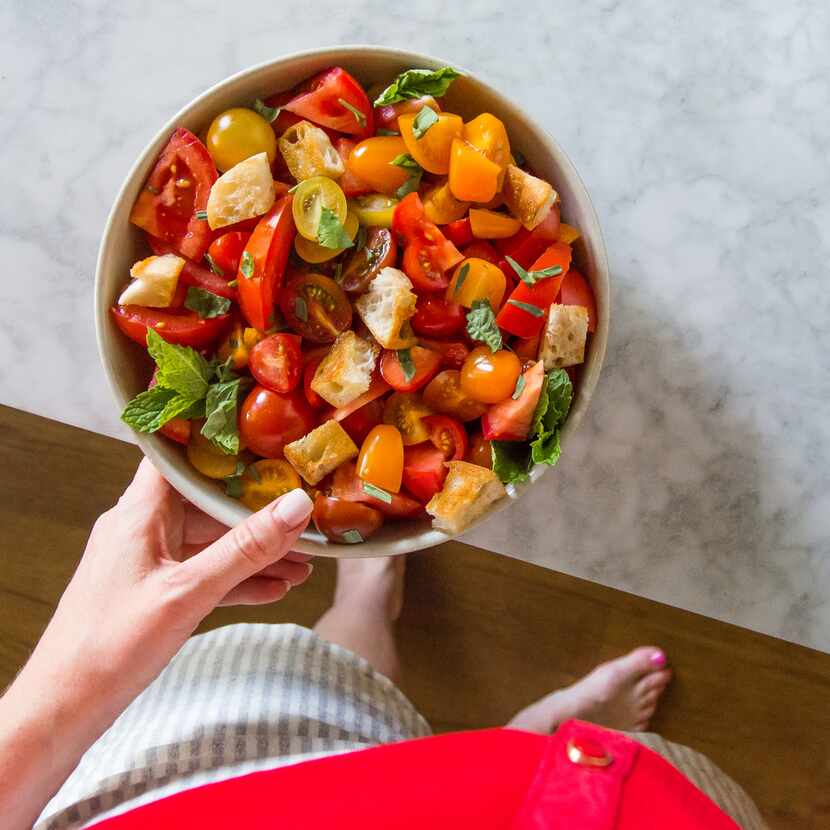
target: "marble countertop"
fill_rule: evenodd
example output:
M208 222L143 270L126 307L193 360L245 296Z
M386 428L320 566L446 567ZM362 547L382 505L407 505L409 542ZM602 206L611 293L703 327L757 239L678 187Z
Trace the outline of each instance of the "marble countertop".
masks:
M296 49L355 42L385 44L446 56L470 68L527 107L570 154L592 194L608 241L613 291L612 331L606 367L589 415L558 465L524 501L467 536L471 543L830 652L830 304L826 270L830 257L830 8L817 0L775 4L759 0L680 2L587 0L576 5L529 0L508 13L501 1L481 0L449 21L438 0L412 0L403 8L372 0L303 3L300 14L268 2L172 3L32 1L0 7L3 163L0 167L0 251L5 272L0 307L0 402L126 439L99 366L94 342L91 297L96 248L112 200L133 159L168 116L207 86L242 68Z

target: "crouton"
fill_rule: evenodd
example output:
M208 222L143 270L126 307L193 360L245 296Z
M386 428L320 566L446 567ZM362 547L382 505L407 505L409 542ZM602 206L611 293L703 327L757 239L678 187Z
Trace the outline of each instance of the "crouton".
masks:
M338 421L328 420L301 438L284 446L284 456L308 484L314 485L344 462L358 455L358 448Z
M522 224L527 230L532 230L541 223L557 200L559 196L549 183L530 174L513 165L507 165L502 192L505 203L509 210Z
M447 464L449 471L443 487L426 505L426 510L434 517L433 526L452 534L460 534L494 502L506 494L504 486L497 476L492 470L465 461L452 461Z
M299 182L319 175L335 179L339 178L345 171L345 166L341 157L334 147L325 131L307 121L301 121L287 129L278 141L278 147L292 176Z
M129 271L133 281L124 289L118 299L118 305L138 305L155 308L169 307L177 288L179 276L185 264L185 260L171 253L159 256L150 256L135 263Z
M403 272L395 268L385 267L371 283L367 291L356 300L355 306L361 318L377 341L384 347L390 349L402 349L416 345L417 341L407 324L410 317L414 314L417 297L411 290L412 284Z
M338 336L329 352L319 364L311 382L311 388L332 406L341 407L346 405L366 391L369 387L379 350L377 346L357 336L353 331L349 330Z
M582 306L554 304L549 310L546 324L540 344L539 359L543 361L546 370L577 365L584 361L588 327L588 310Z
M275 200L274 183L267 154L263 152L246 159L235 165L218 178L211 188L206 209L208 223L211 229L221 228L244 220L261 216L270 210Z
M581 237L581 232L575 227L563 222L560 222L558 236L558 241L571 245Z

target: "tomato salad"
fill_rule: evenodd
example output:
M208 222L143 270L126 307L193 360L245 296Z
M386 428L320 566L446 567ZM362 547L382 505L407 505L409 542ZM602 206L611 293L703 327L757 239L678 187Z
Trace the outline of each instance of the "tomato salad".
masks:
M410 70L367 92L345 68L333 67L284 92L219 113L200 137L181 126L174 131L133 206L130 220L147 234L148 256L136 263L111 315L121 332L146 349L156 365L147 389L128 404L121 418L135 430L160 433L184 446L191 465L254 511L294 487L305 487L314 500L313 521L330 541L355 544L368 538L386 522L434 516L436 526L459 531L505 491L503 485L526 480L533 463L554 464L559 457L559 434L598 314L590 285L571 262L579 230L560 221L559 199L551 184L536 176L509 139L509 125L486 111L467 121L446 108L444 96L459 74L451 68Z

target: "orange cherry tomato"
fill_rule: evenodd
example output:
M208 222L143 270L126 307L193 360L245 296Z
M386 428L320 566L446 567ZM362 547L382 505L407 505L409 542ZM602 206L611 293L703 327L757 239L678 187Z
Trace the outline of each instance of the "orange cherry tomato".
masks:
M423 422L423 418L433 414L433 410L425 404L419 393L415 392L396 392L389 397L385 403L383 417L384 423L395 426L401 434L404 445L409 446L426 441L429 437L429 430Z
M521 223L513 217L506 214L486 209L470 209L469 214L471 229L473 236L480 239L499 239L511 237L517 233L521 227Z
M424 213L428 220L438 225L444 225L462 220L468 209L469 203L457 200L453 195L446 180L436 185L426 192L423 198Z
M467 308L472 308L474 301L478 299L487 298L495 312L499 309L506 290L506 278L502 270L497 266L483 259L473 257L466 259L456 268L446 294L447 300L458 303Z
M463 391L460 384L460 371L449 369L441 372L428 384L423 393L423 401L429 409L455 417L464 422L474 420L484 414L487 409L486 405L472 398ZM422 440L428 439L428 430L424 427L425 436Z
M367 139L361 142L352 150L347 163L349 171L376 191L392 196L409 178L410 172L405 168L390 163L398 156L408 152L403 139L396 136L381 136Z
M415 114L403 114L398 116L398 123L401 135L410 154L424 170L436 174L446 174L449 169L451 147L453 140L462 136L464 125L461 117L451 113L441 113L436 120L420 138L416 138L414 130Z
M503 171L511 160L510 143L504 123L490 113L482 113L464 125L464 139L490 160L497 164Z
M357 462L357 474L359 478L391 493L399 492L401 484L404 456L402 435L396 427L388 424L382 424L373 428L362 444Z
M415 391L426 385L437 372L443 359L440 354L430 349L415 345L408 349L402 350L384 350L380 360L381 377L397 391L404 392ZM409 360L406 370L401 361L402 357ZM407 378L407 368L412 374Z
M234 474L239 457L237 455L227 454L215 446L201 434L202 421L195 421L191 430L190 437L186 450L188 459L192 466L201 473L211 479L221 479Z
M454 196L461 201L486 203L491 201L500 189L503 170L497 163L493 162L471 145L461 139L454 139L452 143L449 172L449 185Z
M301 487L300 477L287 461L280 459L268 459L258 461L247 468L241 479L242 492L240 499L250 510L257 511L263 508L280 496L290 491Z
M492 468L492 458L490 442L479 432L474 434L471 438L468 447L464 460L477 465L490 469Z
M427 95L414 99L407 99L392 104L375 107L375 127L398 131L398 119L402 114L418 112L427 105L437 113L441 111L440 105L433 96Z
M494 404L509 398L514 392L517 380L522 370L521 361L511 350L503 349L493 353L487 345L475 348L466 359L461 369L460 378L461 390L471 398L483 403Z
M264 334L253 327L245 327L241 324L237 324L221 344L217 352L217 356L222 363L232 358L231 367L236 370L241 370L247 366L251 350L263 339Z

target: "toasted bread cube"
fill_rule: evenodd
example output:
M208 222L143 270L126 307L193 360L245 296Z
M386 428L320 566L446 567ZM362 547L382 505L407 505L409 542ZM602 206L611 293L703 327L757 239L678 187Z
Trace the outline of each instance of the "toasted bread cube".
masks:
M311 382L311 388L332 406L343 407L368 390L379 350L377 346L357 336L353 331L349 330L338 336L329 352L319 364Z
M506 494L505 487L493 471L475 464L462 461L452 461L447 464L449 471L443 487L426 505L426 510L434 517L433 526L453 534L461 533L493 503Z
M412 291L412 284L404 272L392 267L386 267L371 282L367 291L356 300L355 306L363 321L374 337L386 349L402 349L416 345L417 341L407 324L409 319L415 312L417 297Z
M132 280L118 298L118 305L137 305L155 308L164 308L169 306L177 289L179 276L185 264L185 259L170 253L164 255L148 257L137 262L129 269Z
M275 200L274 183L267 154L263 151L240 162L231 168L216 180L211 189L207 205L207 220L211 229L221 228L248 219L263 215L270 210Z
M552 207L558 199L558 195L549 183L526 172L514 165L507 165L502 192L507 209L519 220L526 229L532 230L544 220Z
M343 160L332 144L326 132L307 121L301 121L287 129L278 141L278 147L292 176L298 181L318 176L325 176L329 178L336 179L343 175L345 168Z
M585 307L554 304L550 308L545 329L540 344L539 359L543 361L546 370L571 366L584 362L588 328L588 311Z
M343 463L358 455L358 448L338 421L328 420L301 438L285 446L284 456L308 484L314 485Z

